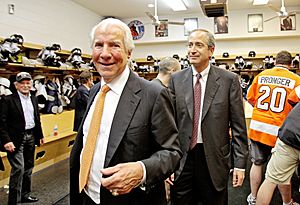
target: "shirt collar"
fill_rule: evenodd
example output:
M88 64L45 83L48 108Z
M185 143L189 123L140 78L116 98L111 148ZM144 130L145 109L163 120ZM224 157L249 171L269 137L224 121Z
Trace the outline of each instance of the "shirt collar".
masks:
M286 66L282 66L278 65L276 67L276 64L274 68L281 69L289 70Z
M109 83L107 83L108 86L110 87L111 91L115 92L116 94L121 95L122 92L129 77L130 71L129 67L126 64L126 67L122 73ZM101 77L101 82L104 82L101 84L101 88L106 84L102 78Z
M21 92L17 91L17 92L19 96L20 97L24 99L27 99L31 97L31 94L30 93L27 95L22 94Z
M207 76L209 72L210 68L210 64L208 64L208 66L200 73L202 77L202 78ZM192 64L192 68L193 76L196 76L198 73L193 65Z

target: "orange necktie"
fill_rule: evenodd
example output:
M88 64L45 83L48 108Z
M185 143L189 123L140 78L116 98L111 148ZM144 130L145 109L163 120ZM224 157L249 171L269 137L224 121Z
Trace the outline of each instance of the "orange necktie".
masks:
M92 117L89 129L86 141L83 151L81 160L79 176L79 188L80 194L86 185L88 181L90 169L93 158L96 142L100 127L101 120L103 111L106 93L111 89L105 84L102 88L99 96L98 96L94 111Z

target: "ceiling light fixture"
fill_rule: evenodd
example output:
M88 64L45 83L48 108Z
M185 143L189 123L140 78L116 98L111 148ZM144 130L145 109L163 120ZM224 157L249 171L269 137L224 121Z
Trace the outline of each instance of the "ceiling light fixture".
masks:
M269 0L253 0L253 5L264 5L268 4Z
M170 6L172 10L175 11L180 11L187 10L187 8L185 4L184 4L182 0L175 0L169 1L171 0L165 0L165 3L168 4L169 8Z
M150 3L148 5L149 8L153 8L154 6L154 4Z

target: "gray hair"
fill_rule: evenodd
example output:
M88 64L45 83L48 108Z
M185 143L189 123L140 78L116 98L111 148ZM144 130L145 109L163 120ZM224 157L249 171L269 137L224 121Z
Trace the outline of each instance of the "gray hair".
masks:
M91 44L93 48L94 40L94 36L97 29L100 28L105 30L111 26L116 26L120 28L124 33L125 35L124 39L125 49L126 47L127 51L131 51L135 48L134 44L130 29L125 23L118 19L112 18L106 18L99 23L93 27L90 33Z
M165 57L167 58L164 58L160 61L159 66L159 73L167 74L171 73L172 69L176 70L174 71L180 70L181 66L179 62L175 58L169 57Z
M192 31L191 31L190 35L195 32L200 32L205 34L206 36L207 43L208 47L215 47L215 39L212 33L211 34L208 30L202 29L196 29Z

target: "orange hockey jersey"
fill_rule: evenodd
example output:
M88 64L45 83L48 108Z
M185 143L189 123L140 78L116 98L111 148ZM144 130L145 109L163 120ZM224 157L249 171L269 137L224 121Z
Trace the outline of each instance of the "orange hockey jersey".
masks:
M248 102L253 106L253 110L252 117L250 124L249 134L249 138L255 141L274 147L277 137L278 131L281 125L285 119L292 107L288 102L288 97L295 87L297 87L300 83L300 77L283 67L275 67L275 68L264 71L257 75L254 80L248 91L247 98Z
M300 86L297 86L290 94L288 100L289 103L293 106L295 106L300 100Z

